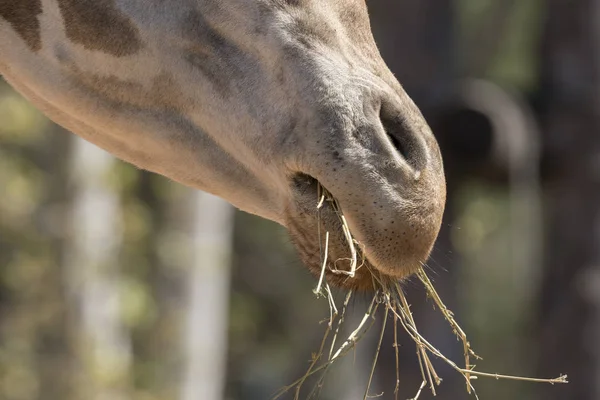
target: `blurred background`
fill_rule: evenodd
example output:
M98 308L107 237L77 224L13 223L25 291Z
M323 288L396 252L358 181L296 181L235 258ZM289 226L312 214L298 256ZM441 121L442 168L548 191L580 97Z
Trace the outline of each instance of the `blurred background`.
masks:
M48 121L5 83L0 80L0 399L7 400L170 400L270 399L276 391L302 375L320 342L328 312L327 301L314 299L314 280L298 260L284 230L273 223L234 210L221 201L121 163ZM481 371L550 378L568 372L571 384L560 386L480 379L474 383L482 400L509 399L600 400L600 28L600 0L369 0L373 30L385 60L424 113L440 141L448 179L449 199L443 228L428 267L437 288L469 336L473 347L484 359L476 364ZM373 337L366 338L328 378L320 399L362 400L379 330L376 324ZM421 331L453 360L461 361L461 347L416 280L405 284ZM396 378L392 331L387 331L370 395L392 400ZM400 399L413 398L421 382L414 345L402 338L400 352ZM439 364L439 371L444 380L436 399L468 399L460 376ZM356 322L364 312L366 299L354 300L348 319ZM301 396L307 398L314 381ZM428 390L419 398L432 399Z

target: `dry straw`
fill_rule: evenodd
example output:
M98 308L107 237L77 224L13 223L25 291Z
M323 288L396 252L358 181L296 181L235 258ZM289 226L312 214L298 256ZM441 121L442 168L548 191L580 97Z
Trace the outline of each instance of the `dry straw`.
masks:
M442 380L437 373L431 361L431 355L442 360L464 377L467 391L479 399L471 381L481 377L509 380L516 380L551 384L560 383L567 383L567 375L562 375L553 379L540 379L481 372L475 370L475 365L471 364L471 359L480 359L471 348L466 335L454 318L453 314L444 304L423 268L419 269L416 275L422 283L428 295L433 301L451 327L458 340L462 342L464 354L464 368L445 356L419 333L409 305L400 284L396 281L385 278L370 270L374 285L377 289L364 316L358 325L341 344L337 343L340 329L343 325L347 308L353 294L350 290L346 296L340 312L337 307L330 288L326 280L326 269L335 274L346 274L349 278L353 278L357 269L366 264L358 265L359 244L352 236L347 223L336 200L319 184L317 209L320 211L325 202L329 201L341 220L343 232L351 254L349 271L339 270L328 265L329 232L325 232L325 246L321 250L322 257L321 272L314 292L318 297L322 296L328 300L330 315L318 352L313 354L309 367L304 375L291 384L283 388L274 396L274 400L293 389L295 394L294 399L300 400L301 390L306 380L312 376L318 376L317 382L306 398L313 399L318 395L330 366L353 349L374 324L377 312L380 307L386 309L377 347L363 400L370 398L369 391L382 343L388 319L393 317L394 341L396 368L395 400L398 400L399 378L399 360L397 339L398 323L414 342L422 377L422 383L412 400L418 400L422 392L428 387L434 395ZM325 351L329 341L329 350ZM321 241L321 231L318 237Z

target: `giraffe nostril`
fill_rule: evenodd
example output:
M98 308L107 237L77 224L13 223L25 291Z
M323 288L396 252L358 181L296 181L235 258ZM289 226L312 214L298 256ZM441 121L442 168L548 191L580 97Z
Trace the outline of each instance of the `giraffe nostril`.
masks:
M416 170L420 170L423 168L425 146L420 137L423 128L420 124L416 123L414 118L407 118L403 116L404 112L401 107L388 104L383 104L380 110L379 118L386 135L389 141L398 154L412 167Z
M384 122L384 127L386 134L392 145L402 157L406 159L407 154L405 149L401 142L399 140L396 135L390 134L388 128L385 127L385 123Z
M401 137L403 134L404 129L402 121L398 115L393 115L386 111L386 107L382 107L380 111L380 121L384 129L386 135L391 144L400 155L402 158L407 159L407 150L405 144L401 141Z

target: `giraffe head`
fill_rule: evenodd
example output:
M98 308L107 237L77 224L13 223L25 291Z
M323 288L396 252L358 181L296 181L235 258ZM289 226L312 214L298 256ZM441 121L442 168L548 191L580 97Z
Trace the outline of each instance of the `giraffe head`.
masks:
M252 80L244 70L243 80L259 83L246 92L245 102L253 111L257 123L254 135L242 136L256 158L255 175L269 194L269 201L259 202L254 211L278 221L288 228L303 261L315 275L320 274L326 243L328 248L328 270L349 270L351 255L339 214L343 214L352 235L357 242L359 271L354 279L342 274L329 273L328 280L344 287L369 290L374 286L368 269L390 277L402 279L414 272L427 260L440 228L446 194L443 166L438 145L421 113L386 66L377 49L371 32L364 0L288 1L276 11L270 10L271 23L262 25L266 40L254 37L263 68L252 69L258 74ZM337 202L325 201L318 210L320 188L324 188Z
M364 0L219 0L191 1L133 0L85 2L81 0L26 0L41 7L19 7L15 1L0 7L0 70L8 80L58 123L126 160L186 184L216 194L240 208L275 221L287 227L305 264L314 274L319 274L327 235L329 270L349 268L350 249L338 214L343 213L352 236L358 243L360 268L353 279L329 272L330 281L349 288L372 289L369 269L395 279L409 276L427 259L439 230L445 203L445 180L439 148L424 118L382 60L372 36ZM326 202L317 210L321 186L336 200Z

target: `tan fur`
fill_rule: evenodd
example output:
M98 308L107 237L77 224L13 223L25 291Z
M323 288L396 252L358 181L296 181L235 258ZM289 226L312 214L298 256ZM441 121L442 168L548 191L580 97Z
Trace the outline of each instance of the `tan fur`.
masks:
M321 257L318 230L331 232L330 259L342 266L348 253L336 213L328 204L317 219L317 180L338 200L352 232L366 255L368 267L394 277L405 277L426 260L439 230L445 201L445 182L439 149L425 120L382 61L372 38L364 0L100 0L92 3L79 0L42 0L41 14L32 6L29 13L0 0L0 74L53 120L126 161L226 199L238 207L287 226L307 266L317 274ZM339 285L370 288L370 280L365 267L355 280L337 279Z

